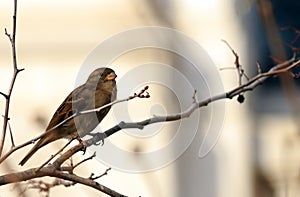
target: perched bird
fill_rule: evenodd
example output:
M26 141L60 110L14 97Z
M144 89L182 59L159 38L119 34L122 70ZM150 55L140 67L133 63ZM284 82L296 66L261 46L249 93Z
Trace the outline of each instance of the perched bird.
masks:
M81 137L88 134L99 124L109 111L111 107L104 108L98 112L85 114L74 117L64 123L56 128L51 129L78 111L88 110L98 108L107 104L115 100L117 91L115 78L118 77L112 69L103 67L105 68L98 68L92 72L85 83L72 91L57 109L52 118L45 132L39 140L18 165L24 165L27 161L37 150L51 142L63 138L71 139L75 137Z

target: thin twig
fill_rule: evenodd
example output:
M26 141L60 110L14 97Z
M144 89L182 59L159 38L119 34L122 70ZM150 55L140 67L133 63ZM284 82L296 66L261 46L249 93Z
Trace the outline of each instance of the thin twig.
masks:
M195 88L193 95L192 100L193 98L193 103L197 103L197 99L196 94L197 94L197 90Z
M223 67L219 69L220 71L227 70L233 70L237 68L235 67Z
M0 91L0 95L2 95L6 100L8 97L5 93L1 92Z
M245 73L244 68L243 70L241 63L240 65L239 56L237 53L226 40L220 40L225 43L231 51L235 57L235 63L236 67L235 67L237 71L238 77L238 85L242 85L242 79L243 75L248 81L249 79L249 78Z
M111 169L112 168L109 168L105 170L105 172L100 175L96 176L94 176L93 172L90 177L89 178L89 179L94 180L98 179L104 176L106 176Z
M38 171L48 164L51 160L63 151L75 138L72 139L67 143L58 151L53 155L51 155L51 157L38 168L37 171Z
M258 74L261 74L262 72L261 67L259 62L257 60L256 64L257 66L257 70Z
M83 163L94 158L96 156L96 152L94 152L92 156L91 154L91 156L86 158L79 162L75 165L73 166L73 170L74 169Z
M16 146L15 145L12 132L11 126L9 122L8 121L9 130L11 142L11 146L12 148Z

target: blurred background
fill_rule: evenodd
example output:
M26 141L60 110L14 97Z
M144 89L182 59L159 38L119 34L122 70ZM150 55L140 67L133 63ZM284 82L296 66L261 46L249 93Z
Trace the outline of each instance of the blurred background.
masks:
M234 57L229 49L220 39L226 40L240 56L240 60L247 74L253 77L257 72L256 61L260 63L263 71L267 71L274 63L290 58L292 54L289 45L297 46L297 35L292 28L300 29L299 14L300 3L292 0L285 1L275 0L212 0L208 1L200 0L126 0L46 1L27 0L18 2L17 46L18 66L26 69L18 75L11 102L10 122L17 145L43 132L53 113L69 92L73 90L78 72L86 58L94 48L111 36L129 29L146 26L160 26L174 28L199 43L209 55L218 69L234 66ZM299 113L299 85L287 77L283 76L268 81L254 91L246 94L246 101L241 105L234 99L226 101L226 113L219 138L215 147L203 158L198 157L199 141L193 141L189 148L175 161L161 168L143 173L131 173L113 169L105 176L99 182L123 194L130 196L202 196L223 197L258 196L294 197L300 195L300 185L299 168L300 164ZM10 43L4 33L4 27L10 32L13 6L10 1L0 1L0 8L0 48L0 91L7 92L12 74ZM130 70L130 66L150 61L160 61L170 65L176 65L176 61L171 54L159 54L154 51L140 51L118 60L112 64L118 75L118 80ZM47 153L57 150L57 146L48 146L38 152L39 156L32 158L24 168L16 165L29 148L17 152L0 166L0 174L12 172L40 164L41 158L47 158ZM99 192L81 185L76 185L70 188L56 187L50 192L50 197L62 194L88 196L99 196ZM162 106L158 109L149 107L150 112L135 116L136 120L162 109L167 113L181 111L175 105L163 108L169 103L169 93L154 101ZM92 173L102 174L108 167L94 160L76 170L87 177ZM221 70L220 75L226 91L238 85L236 70ZM18 187L9 185L0 187L0 196L16 196L26 189L25 185ZM122 145L133 152L144 150L143 142L130 139ZM111 137L117 142L124 141L123 133ZM38 190L28 190L24 195L39 196ZM157 143L164 144L170 136L163 134ZM109 116L102 124L104 128L112 127ZM4 113L5 101L1 98L0 112ZM6 150L11 146L7 137ZM135 114L137 109L133 107L131 113ZM150 96L160 95L159 91ZM156 147L149 145L147 150ZM198 135L204 137L199 130Z

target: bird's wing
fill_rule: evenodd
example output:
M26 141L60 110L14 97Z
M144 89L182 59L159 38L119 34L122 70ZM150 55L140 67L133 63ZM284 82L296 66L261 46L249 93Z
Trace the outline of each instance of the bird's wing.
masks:
M77 88L67 96L67 97L58 108L54 114L46 130L48 130L54 127L63 121L71 116L77 111L79 111L83 109L86 104L86 100L82 97L79 96L80 94L83 90L84 89L83 86L81 86ZM63 126L69 123L67 123L66 121L66 123L61 126Z

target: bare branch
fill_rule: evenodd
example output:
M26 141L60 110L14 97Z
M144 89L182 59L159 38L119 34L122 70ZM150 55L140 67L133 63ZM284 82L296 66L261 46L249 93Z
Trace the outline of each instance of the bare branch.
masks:
M54 177L69 181L74 182L88 186L104 193L111 196L118 197L125 197L125 196L97 182L93 180L81 177L74 174L69 174L56 169L52 166L46 166L48 167L44 167L38 171L37 172L37 168L34 168L24 171L13 173L2 175L0 178L0 186L3 185L29 180L36 178L43 177L47 176Z
M83 163L94 158L96 156L96 152L94 152L93 155L92 155L89 157L84 159L75 165L73 166L73 170L74 169Z
M185 111L176 114L164 116L156 116L137 122L121 122L113 127L104 132L107 137L113 134L122 129L127 128L132 128L143 129L147 125L160 122L176 121L177 120L189 117L196 109L206 106L210 103L214 102L218 100L227 98L231 99L236 96L246 92L252 90L263 83L268 77L278 75L289 71L292 69L300 66L300 60L296 60L294 56L291 59L281 64L275 66L268 71L269 72L259 74L249 79L246 83L239 86L235 88L230 91L216 95L206 99L199 102L194 103ZM103 135L99 135L95 134L93 138L86 141L85 142L87 146L92 145L101 140L103 140Z
M6 100L8 97L5 93L1 92L0 91L0 95L2 95Z
M257 70L258 74L261 74L262 72L261 67L259 62L257 60L256 64L257 66Z
M11 141L11 147L15 147L15 145L12 132L11 126L9 122L8 121L9 130Z
M5 35L8 37L11 44L13 64L14 71L11 82L9 87L8 94L1 93L5 98L6 100L5 109L3 126L0 141L0 157L1 157L3 150L6 134L6 132L8 124L9 114L10 100L17 75L21 71L25 69L18 69L17 63L16 46L15 39L16 41L16 36L17 10L17 0L14 0L14 7L13 22L13 26L12 35L10 35L7 31L7 29L5 29Z
M234 67L224 67L219 69L220 71L227 70L233 70L237 68Z
M197 99L196 94L197 94L197 90L195 88L194 93L192 99L193 99L193 103L197 103Z
M172 121L176 121L180 119L187 118L197 109L206 106L210 103L226 98L231 99L236 96L246 92L252 90L256 87L264 82L268 77L281 74L287 72L296 67L300 66L300 60L296 60L294 57L289 60L281 64L275 66L268 71L269 72L259 74L250 79L246 83L239 86L235 88L230 91L216 95L206 99L199 102L195 102L185 111L176 114L164 116L156 116L137 122L123 122L123 121L107 130L103 133L94 134L92 138L84 141L85 146L97 145L98 142L123 129L127 128L132 128L143 129L147 125L155 123ZM84 148L84 145L78 144L70 149L54 162L55 166L60 166L65 160Z
M93 172L90 177L89 178L89 179L94 180L95 180L107 175L109 173L107 172L111 170L111 168L109 168L105 170L105 172L98 176L94 176Z
M236 67L235 67L237 71L238 75L238 84L241 85L242 85L242 79L243 75L248 81L249 79L249 78L245 73L244 68L243 70L241 63L240 65L239 56L226 40L220 40L222 41L226 44L231 51L235 57L235 63Z
M6 27L5 29L5 34L8 38L11 43L13 42L11 35L8 33Z

